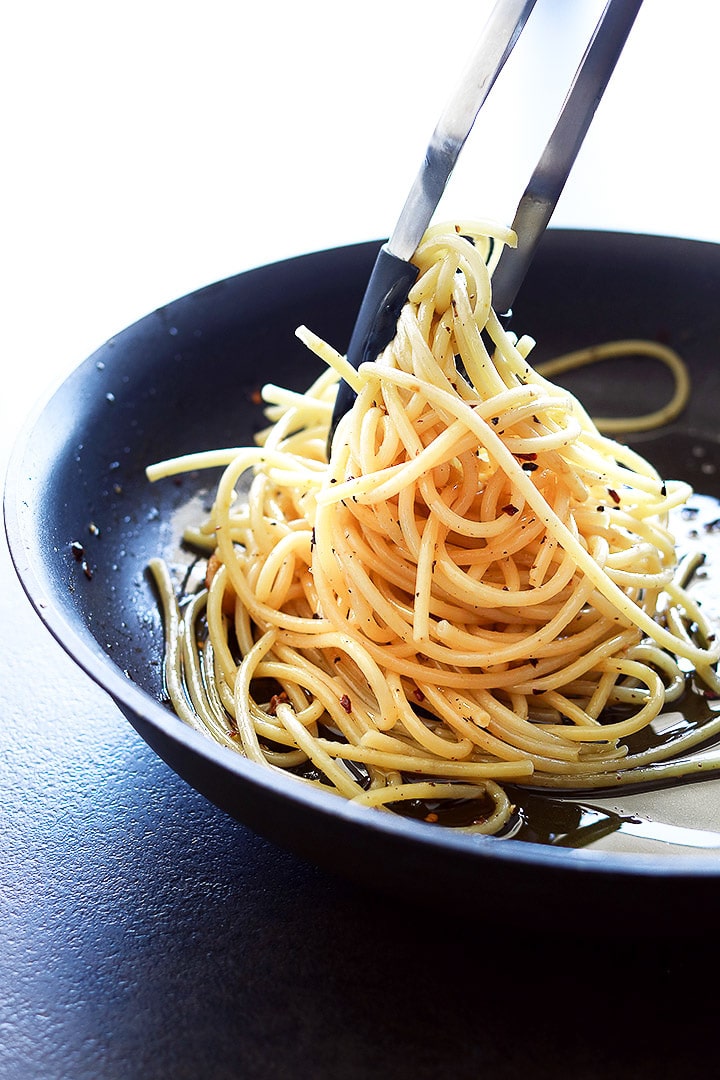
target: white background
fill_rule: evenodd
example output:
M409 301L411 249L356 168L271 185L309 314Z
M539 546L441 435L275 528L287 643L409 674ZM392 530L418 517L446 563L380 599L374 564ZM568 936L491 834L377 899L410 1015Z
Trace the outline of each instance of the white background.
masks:
M389 235L437 118L483 27L490 0L364 0L356 5L326 0L202 0L127 0L122 4L83 0L26 0L5 5L0 19L1 193L0 269L2 376L0 400L0 467L30 408L103 341L159 305L228 274L300 252ZM713 0L646 0L555 215L554 223L720 239L717 166L719 5ZM509 221L602 5L598 0L540 0L465 149L438 216L490 216ZM20 685L31 636L49 647L10 573L2 545L3 690Z
M385 236L391 231L435 121L484 24L491 0L364 0L356 5L328 0L202 0L128 0L120 5L88 0L27 0L6 6L0 24L0 100L2 104L2 337L5 390L2 396L3 445L31 401L112 334L167 300L245 268L308 250ZM713 0L646 0L555 215L553 223L720 238L717 162L719 92L717 50L720 6ZM539 0L528 27L465 148L439 214L509 219L603 3L596 0Z

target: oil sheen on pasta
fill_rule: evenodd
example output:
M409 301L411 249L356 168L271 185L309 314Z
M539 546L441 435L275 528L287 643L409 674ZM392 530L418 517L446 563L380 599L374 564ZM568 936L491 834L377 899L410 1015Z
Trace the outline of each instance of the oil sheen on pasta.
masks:
M354 372L330 346L302 327L298 333L329 367L304 395L268 385L263 392L269 424L253 446L227 448L160 463L147 470L153 482L189 469L223 467L209 516L186 531L184 541L209 556L207 584L190 598L178 597L168 567L158 559L151 565L164 608L167 692L180 718L265 767L283 769L357 803L473 831L517 835L519 790L561 794L647 786L718 771L720 758L697 754L720 730L717 627L703 605L702 578L712 519L685 483L659 476L647 460L600 429L574 397L530 365L531 338L506 331L492 309L492 269L512 232L486 223L431 229L416 253L419 275L398 323L397 336L378 359ZM654 343L622 343L614 349L644 348L673 370L677 389L666 410L637 420L638 430L661 424L681 410L689 389L681 360ZM327 435L338 377L346 378L357 393L356 405L339 424L327 462ZM697 535L681 548L674 534L684 515Z

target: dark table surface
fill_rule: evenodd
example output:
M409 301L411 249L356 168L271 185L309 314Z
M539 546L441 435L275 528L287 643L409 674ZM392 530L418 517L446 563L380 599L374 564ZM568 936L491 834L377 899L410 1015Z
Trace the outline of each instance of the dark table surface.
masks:
M522 925L490 920L481 907L427 909L408 896L364 892L276 848L230 819L175 776L49 636L25 599L0 541L0 1080L385 1080L621 1080L710 1077L717 1074L718 935L710 914L682 906L666 934L643 936L644 911L629 907L624 933L605 932L602 910L589 911L585 937L547 937L543 911L529 910ZM4 131L9 214L3 228L3 375L0 403L0 474L21 415L34 398L115 331L167 299L262 261L373 236L391 227L442 97L443 71L474 36L478 5L456 0L450 37L432 4L369 5L348 38L336 4L250 5L162 6L51 5L30 1L9 6L2 66L12 104ZM682 6L660 0L645 4L555 222L720 239L711 154L717 96L717 6L705 0ZM599 6L558 1L537 7L550 21L552 47L531 54L517 137L503 141L503 153L524 182L520 146L555 109L545 109L553 77L564 94L559 36ZM506 173L486 166L489 141L480 140L459 169L455 212L506 216L505 204L485 202L486 187L505 189ZM429 72L402 123L379 124L388 94L380 69L406 87L408 58L426 54ZM392 149L395 175L376 177L384 146ZM396 71L384 59L402 29L404 41ZM264 167L248 167L248 153L261 146ZM327 162L323 156L329 130L339 143Z
M650 1077L707 1075L714 1067L718 948L714 926L694 935L677 928L695 924L692 911L678 911L678 925L650 941L637 936L644 912L628 909L626 934L603 934L601 910L591 914L592 933L566 940L542 935L542 912L528 910L526 926L486 920L482 910L427 910L407 896L388 897L361 891L277 849L221 813L171 772L140 739L109 699L74 666L40 624L21 593L4 547L0 555L3 637L0 744L3 814L0 836L0 1076L7 1080L61 1080L159 1078L390 1077L419 1079L441 1077Z

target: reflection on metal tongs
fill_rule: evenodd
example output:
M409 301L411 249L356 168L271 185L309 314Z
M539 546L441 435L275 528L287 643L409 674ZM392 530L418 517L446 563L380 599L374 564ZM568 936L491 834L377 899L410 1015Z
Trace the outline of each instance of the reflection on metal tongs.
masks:
M418 273L411 260L443 193L458 156L482 106L519 37L537 0L497 0L470 66L436 126L422 164L390 239L380 250L364 296L348 348L347 359L354 368L376 357L394 337L398 316ZM505 314L511 308L541 236L545 230L643 0L608 0L573 80L552 133L517 208L513 224L519 240L517 249L505 249L493 276L493 301L496 312ZM340 383L331 425L330 443L339 419L353 406L354 390L344 381Z

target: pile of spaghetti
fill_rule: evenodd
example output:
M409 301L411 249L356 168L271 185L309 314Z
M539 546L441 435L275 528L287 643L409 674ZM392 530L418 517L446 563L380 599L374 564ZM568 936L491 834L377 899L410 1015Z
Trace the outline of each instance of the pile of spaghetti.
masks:
M415 255L419 275L399 319L396 337L378 358L355 372L332 348L303 327L297 333L329 366L304 395L270 385L263 390L269 424L253 446L191 455L150 467L152 481L186 470L224 465L210 516L185 538L209 552L207 587L179 605L164 563L151 564L162 596L167 639L166 679L173 706L184 720L264 766L287 769L359 803L391 809L409 801L476 800L483 809L473 827L492 834L502 830L513 811L503 783L578 790L611 786L667 768L682 774L680 755L698 735L692 732L668 745L632 754L625 740L651 723L668 701L682 694L688 669L716 692L719 646L685 587L667 517L692 494L685 483L664 481L645 459L601 432L572 395L549 381L527 362L533 341L507 332L492 309L492 269L504 244L515 243L511 231L485 224L431 228ZM354 406L338 425L327 461L327 436L339 376L358 392Z

